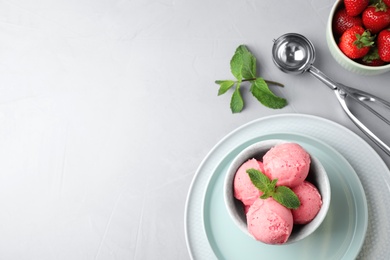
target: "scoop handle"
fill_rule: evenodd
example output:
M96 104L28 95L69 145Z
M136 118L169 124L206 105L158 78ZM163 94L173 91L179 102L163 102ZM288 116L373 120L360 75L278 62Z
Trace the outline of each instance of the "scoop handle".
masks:
M334 91L339 102L344 110L348 116L360 130L388 155L390 156L390 147L385 143L376 135L359 120L351 111L346 103L345 98L348 96L352 97L357 103L361 105L376 116L389 125L389 121L377 112L365 104L362 100L366 99L369 100L373 100L389 109L390 103L384 100L365 92L357 90L339 83L335 82L315 67L311 65L308 70L311 74L322 82Z
M330 78L323 73L318 69L312 65L311 65L307 71L326 85L333 90L340 88L340 86Z
M344 110L348 116L358 128L380 148L389 156L390 156L390 147L385 143L376 135L361 122L350 110L345 100L345 98L347 94L341 90L337 89L335 91L334 89L337 99L338 97L339 102Z

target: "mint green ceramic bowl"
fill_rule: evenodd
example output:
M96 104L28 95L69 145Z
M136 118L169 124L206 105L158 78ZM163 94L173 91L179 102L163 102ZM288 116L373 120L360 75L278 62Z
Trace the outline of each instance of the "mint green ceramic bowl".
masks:
M343 0L337 0L334 4L330 12L328 20L326 27L326 36L327 44L329 48L330 52L333 57L341 66L347 70L355 73L361 75L366 75L370 76L382 74L390 71L390 64L385 65L376 67L363 65L356 62L345 56L342 52L338 47L336 41L333 36L332 22L334 15L343 2Z

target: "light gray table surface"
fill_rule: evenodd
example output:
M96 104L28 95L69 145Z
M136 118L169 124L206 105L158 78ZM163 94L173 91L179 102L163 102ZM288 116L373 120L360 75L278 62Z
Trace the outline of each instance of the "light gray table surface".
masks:
M333 1L327 0L267 1L249 0L0 0L0 255L0 259L189 259L184 229L185 204L190 185L198 166L212 148L225 136L238 127L259 118L287 113L308 114L331 120L350 129L369 143L389 166L390 158L365 137L348 118L329 89L310 75L293 76L285 74L276 68L271 57L272 40L285 33L292 32L304 34L314 43L318 54L315 66L336 80L390 100L390 73L373 77L356 75L343 69L331 56L325 41L325 27ZM244 43L257 58L258 70L262 77L285 83L285 88L271 87L274 92L288 100L288 106L279 110L268 109L258 103L248 91L248 85L243 86L244 110L238 114L232 114L229 107L231 93L217 97L218 86L213 82L218 79L232 79L229 63L236 47Z

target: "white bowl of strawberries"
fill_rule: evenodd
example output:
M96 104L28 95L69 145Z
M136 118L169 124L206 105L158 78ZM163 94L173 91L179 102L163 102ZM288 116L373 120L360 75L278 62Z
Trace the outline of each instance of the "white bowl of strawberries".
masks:
M361 75L376 75L385 73L390 71L390 0L338 0L332 7L327 24L326 33L327 44L332 55L341 66L348 70Z

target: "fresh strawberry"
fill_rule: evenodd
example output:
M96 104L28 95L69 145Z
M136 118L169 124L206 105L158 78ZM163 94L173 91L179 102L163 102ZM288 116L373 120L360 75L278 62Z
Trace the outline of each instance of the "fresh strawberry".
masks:
M369 51L371 46L374 44L373 38L369 31L365 30L360 26L354 26L344 32L340 39L339 46L340 50L348 57L352 59L356 59L364 57Z
M377 59L369 61L368 62L363 60L362 63L363 65L372 66L370 67L375 67L382 66L386 64L384 61L379 58L380 59Z
M386 63L382 60L381 60L378 52L378 48L374 47L375 48L371 48L368 54L364 56L361 62L362 64L370 66L381 66L385 64Z
M379 0L375 5L367 7L364 11L362 15L363 24L366 29L370 30L372 34L376 34L389 25L390 25L390 11L382 0Z
M344 4L347 11L347 14L351 16L356 16L363 12L363 11L369 4L369 0L344 0Z
M377 41L378 52L381 59L386 62L390 62L390 29L386 29L384 30L383 30L378 34Z
M333 32L335 36L340 37L347 29L351 28L356 25L363 26L362 19L360 16L349 16L345 8L340 8L335 14L332 22L332 26Z
M383 0L384 3L389 7L390 7L390 0Z

